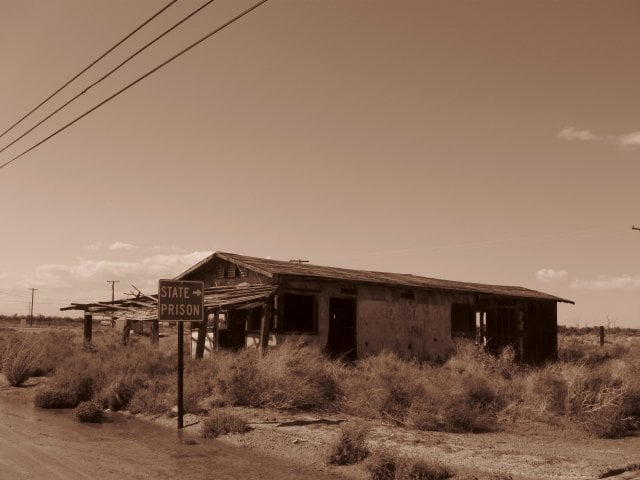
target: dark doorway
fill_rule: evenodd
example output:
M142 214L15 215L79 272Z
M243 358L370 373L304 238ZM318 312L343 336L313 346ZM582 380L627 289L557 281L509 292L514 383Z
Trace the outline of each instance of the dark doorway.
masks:
M224 317L221 315L219 327L219 347L226 349L237 350L245 347L245 342L246 332L245 327L247 314L245 310L233 310L225 312Z
M351 361L357 359L356 326L356 300L352 298L330 298L329 319L329 328L327 346L327 350L330 355L336 357L340 357Z

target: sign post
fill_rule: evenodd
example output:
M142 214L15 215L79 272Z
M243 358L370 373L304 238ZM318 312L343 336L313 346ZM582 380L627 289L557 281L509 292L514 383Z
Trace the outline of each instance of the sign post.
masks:
M190 281L160 280L158 292L158 321L178 321L178 338L177 393L177 429L183 428L183 391L184 347L183 343L184 329L184 322L202 321L204 317L204 283L200 281Z

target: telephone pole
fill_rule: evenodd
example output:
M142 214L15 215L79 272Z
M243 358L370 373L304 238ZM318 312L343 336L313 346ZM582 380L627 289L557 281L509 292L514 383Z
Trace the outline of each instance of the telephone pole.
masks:
M115 298L115 283L119 283L119 280L107 280L107 283L111 283L112 291L112 300L111 298L112 303L114 302ZM111 322L111 328L115 327L115 317L112 313Z
M31 327L33 327L33 314L34 296L34 291L39 289L33 288L28 289L31 290L31 300L29 312L30 324Z

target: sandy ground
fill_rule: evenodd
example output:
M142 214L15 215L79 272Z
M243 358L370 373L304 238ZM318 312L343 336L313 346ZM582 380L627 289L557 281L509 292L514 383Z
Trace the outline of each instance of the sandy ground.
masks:
M520 425L518 433L456 434L408 430L380 422L369 422L371 428L370 447L388 447L408 456L437 461L453 469L459 478L489 479L499 474L504 478L527 480L553 479L562 480L593 479L606 470L623 466L640 461L640 436L611 440L593 439L578 431L566 431L538 426L529 428ZM342 415L290 414L259 409L229 408L234 412L247 418L254 430L249 433L224 437L223 442L253 449L265 454L307 464L356 479L369 478L363 465L347 467L326 467L326 461L331 444L338 438L342 425L359 420ZM199 428L195 417L189 417L194 431Z
M369 478L365 466L329 466L326 462L331 445L338 437L342 426L359 420L340 414L297 413L245 408L227 408L249 420L252 430L245 434L229 435L216 440L200 439L201 418L188 414L183 421L187 427L178 433L175 419L164 416L135 418L127 413L109 414L105 423L98 425L78 424L70 411L45 411L33 407L33 396L49 379L30 379L25 388L11 388L3 379L0 388L0 478L156 478L348 478L359 480ZM611 440L594 439L577 430L566 431L538 425L518 425L517 431L482 434L453 434L409 430L372 420L369 444L373 449L382 446L394 449L405 455L441 462L454 470L459 478L471 479L510 478L517 480L552 479L563 480L594 479L604 471L640 461L640 436ZM216 477L208 477L215 466ZM10 477L1 472L13 472Z

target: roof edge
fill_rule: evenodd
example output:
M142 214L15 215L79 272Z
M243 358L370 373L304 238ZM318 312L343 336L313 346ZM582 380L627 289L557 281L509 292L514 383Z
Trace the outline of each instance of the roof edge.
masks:
M251 264L232 257L226 252L216 251L202 260L187 269L178 275L174 277L174 280L180 280L208 264L216 258L216 257L236 265L242 266L256 272L269 278L273 278L273 273L254 266Z

